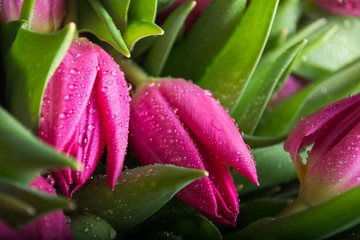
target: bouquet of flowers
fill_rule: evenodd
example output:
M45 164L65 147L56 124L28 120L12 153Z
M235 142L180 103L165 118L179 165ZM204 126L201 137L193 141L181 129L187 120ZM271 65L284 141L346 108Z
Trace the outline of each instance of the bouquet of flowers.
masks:
M354 0L117 0L0 0L1 69L0 88L0 239L226 239L360 239L360 186L360 38L360 0Z

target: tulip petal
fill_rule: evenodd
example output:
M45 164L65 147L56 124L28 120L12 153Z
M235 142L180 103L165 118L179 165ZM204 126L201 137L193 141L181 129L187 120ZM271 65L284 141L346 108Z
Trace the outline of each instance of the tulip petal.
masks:
M331 127L327 139L331 142L332 139L330 138L332 134L338 134L341 140L336 139L333 147L325 150L326 154L314 167L312 167L308 174L308 178L316 181L321 185L329 187L336 185L340 188L340 193L360 184L360 175L358 174L360 169L360 120L360 105L336 123L336 125ZM310 152L308 162L312 157ZM316 151L315 148L316 144L315 144L312 151ZM317 142L321 142L320 138ZM345 187L341 186L345 185Z
M216 199L217 205L218 205L217 212L217 216L206 216L210 219L227 225L235 226L236 220L239 213L239 201L236 189L233 180L232 176L227 165L220 159L208 149L198 143L197 146L201 153L203 157L203 162L206 169L209 173L209 176Z
M174 80L160 82L160 91L173 108L177 108L177 114L181 119L201 141L207 148L212 149L217 156L233 167L240 173L248 178L254 183L258 185L257 175L253 158L234 123L228 114L219 103L214 99L209 91L205 91L196 86L196 85L182 79L172 79Z
M316 4L325 9L332 12L340 14L351 15L356 16L360 16L360 2L357 0L313 0Z
M15 240L21 240L23 239L21 235L15 230L13 229L0 219L0 232L1 232L0 236L0 240L10 240L8 239Z
M101 113L101 118L102 116L101 127L105 133L106 144L107 148L107 164L106 169L109 186L113 189L120 174L122 169L127 146L129 121L130 105L131 100L124 75L124 74L111 56L98 46L94 45L95 50L98 55L99 65L99 70L97 74L96 85Z
M321 137L328 129L328 127L338 120L338 118L352 110L354 106L358 105L360 102L360 94L358 94L329 105L310 115L299 121L296 126L289 135L287 140L284 145L284 149L289 152L294 162L299 151L305 148L311 144L317 139Z
M99 106L96 100L96 93L92 93L87 107L82 118L74 141L67 152L72 155L82 163L80 171L73 171L69 168L62 172L56 172L54 176L57 182L62 181L66 186L61 187L62 192L68 197L71 198L74 192L84 185L93 172L100 157L105 144L104 139L101 135L100 115Z
M205 170L202 157L186 129L171 107L164 98L156 86L153 84L146 86L142 91L137 93L131 106L130 136L129 138L132 149L134 150L140 162L145 165L157 163L164 164L173 164L177 166ZM211 216L218 216L218 208L217 203L209 177L204 177L190 184L179 192L176 196L181 200L190 205Z
M42 217L26 225L19 230L22 236L26 236L26 239L53 240L68 239L73 239L72 234L70 227L66 222L65 216L61 210L57 210ZM51 195L56 196L55 189L43 177L39 177L33 181L30 185L30 187Z
M31 27L33 31L46 33L49 32L53 32L59 29L61 26L65 17L66 11L66 1L62 0L35 0L34 14L32 20Z
M23 4L23 0L0 0L0 24L3 24L9 21L14 21L19 19L22 5Z
M41 111L39 134L40 139L54 146L59 151L65 150L66 146L69 142L73 142L74 135L78 128L83 113L87 106L96 76L96 69L98 62L91 43L85 39L80 39L74 41L64 59L50 80L45 90Z
M60 240L73 239L72 233L70 227L66 222L65 216L61 210L60 210L49 213L42 217L27 224L18 230L13 229L6 224L0 220L0 240L17 239L21 239L54 240ZM50 195L56 196L56 192L52 185L47 182L47 180L42 177L38 177L30 184L30 188L33 188Z

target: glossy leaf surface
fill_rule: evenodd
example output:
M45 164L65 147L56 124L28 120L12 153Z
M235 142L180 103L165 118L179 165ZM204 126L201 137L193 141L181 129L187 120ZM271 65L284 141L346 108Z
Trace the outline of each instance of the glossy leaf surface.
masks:
M177 192L188 184L197 179L205 176L208 173L200 170L177 167L169 165L152 165L141 167L123 172L115 186L114 192L109 189L105 178L99 179L94 179L73 197L80 200L78 204L80 209L87 209L91 212L103 218L119 231L124 231L138 224L150 216L172 198Z
M73 38L75 31L75 24L69 24L60 31L50 34L42 34L33 32L26 29L22 26L17 33L16 37L8 53L5 57L6 77L6 102L11 112L27 127L34 131L38 126L40 114L40 108L45 87L47 83L67 52Z

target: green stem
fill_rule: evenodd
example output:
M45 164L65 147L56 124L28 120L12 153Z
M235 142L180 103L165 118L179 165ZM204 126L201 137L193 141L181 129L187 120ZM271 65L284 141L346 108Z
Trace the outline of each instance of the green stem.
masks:
M118 57L114 60L119 64L121 69L125 74L126 80L128 81L136 87L137 87L144 83L149 83L150 81L150 76L133 61L131 60L126 59L121 56Z
M20 15L20 19L24 19L28 21L28 25L27 28L30 29L31 27L32 18L33 14L33 7L35 0L24 0L22 6Z
M283 216L287 216L301 211L306 209L310 206L304 202L302 198L298 197L297 197L294 202L287 207L278 214L277 213L277 217Z

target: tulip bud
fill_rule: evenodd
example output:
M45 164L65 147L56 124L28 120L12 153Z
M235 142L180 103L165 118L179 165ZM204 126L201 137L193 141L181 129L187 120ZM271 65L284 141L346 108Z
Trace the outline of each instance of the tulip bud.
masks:
M33 14L31 22L31 30L38 32L47 33L57 31L62 25L66 12L66 0L35 0ZM19 20L23 0L0 0L0 24L10 21Z
M358 0L313 0L316 4L325 9L332 12L339 14L349 15L356 16L360 16L360 1Z
M137 155L140 162L145 165L158 163L163 164L171 164L183 167L205 170L209 172L209 176L195 181L180 191L176 197L199 210L210 219L223 224L234 225L239 211L238 199L236 190L230 173L227 164L233 167L240 173L247 177L256 184L258 184L254 161L238 130L230 117L220 104L214 99L209 91L205 91L193 84L182 79L166 79L143 86L135 96L131 108L130 135L130 145Z
M294 162L301 185L299 197L308 205L318 204L346 191L360 184L360 173L359 169L360 163L360 93L335 103L331 104L299 121L297 125L290 134L284 146L285 150L289 152ZM304 149L314 143L305 164L299 154L299 151Z
M72 234L70 227L66 222L65 215L61 210L57 210L44 216L29 223L17 230L13 229L4 222L0 220L0 240L6 240L10 239L14 240L21 239L43 239L60 240L73 239ZM53 196L57 196L55 190L51 184L47 182L47 180L42 177L38 177L30 184L30 188L32 188Z
M113 59L102 49L84 38L73 40L68 52L50 80L45 90L41 110L39 134L40 139L54 146L58 151L63 152L70 156L74 156L81 165L80 171L67 170L54 172L54 177L62 192L69 197L86 182L93 172L106 144L107 148L107 164L106 168L109 186L113 189L121 172L126 151L130 105L131 100L123 73Z

